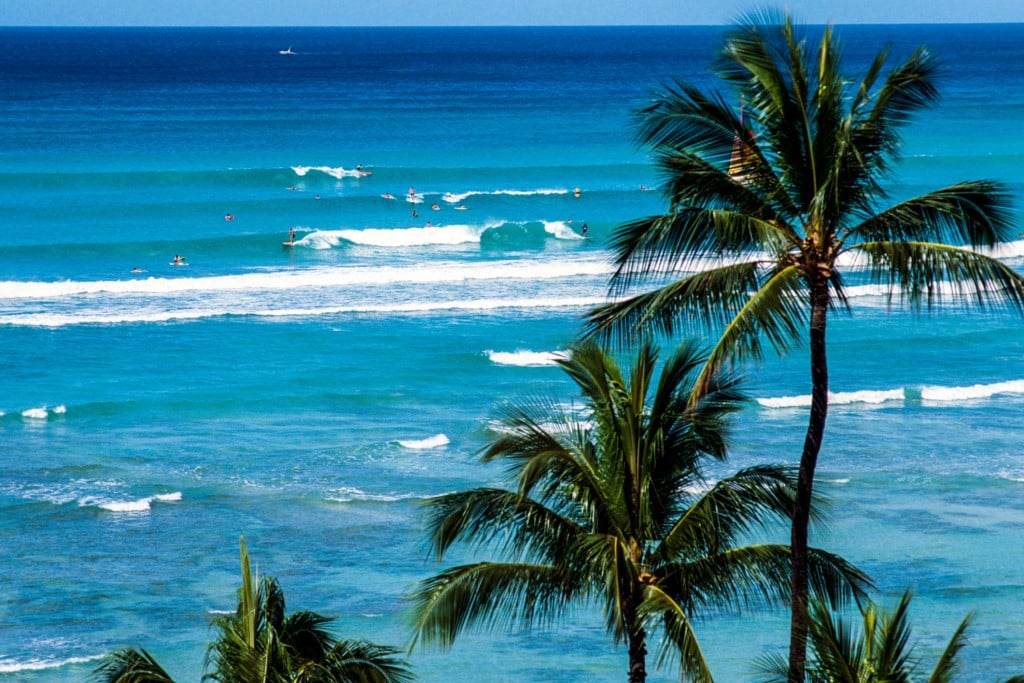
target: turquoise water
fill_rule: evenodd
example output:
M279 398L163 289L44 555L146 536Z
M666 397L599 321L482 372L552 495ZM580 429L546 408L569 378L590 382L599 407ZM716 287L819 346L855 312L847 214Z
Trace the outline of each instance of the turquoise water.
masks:
M0 681L83 681L103 653L125 645L145 646L180 680L199 680L211 614L234 607L238 535L244 533L259 571L279 577L292 608L339 615L338 633L403 646L409 641L402 596L438 568L425 557L418 505L432 495L500 481L500 472L476 463L498 405L538 391L572 399L551 355L571 343L587 308L604 299L609 269L605 241L617 224L662 209L657 173L630 139L630 114L660 82L677 75L706 85L719 28L333 29L86 30L0 29L6 49L0 55L0 335L6 352L0 363ZM1020 608L1024 595L1024 466L1018 426L1024 401L1024 340L1019 319L951 308L920 319L892 310L869 288L853 288L855 313L830 324L833 405L818 475L834 500L830 528L816 530L812 542L842 553L872 574L885 598L914 588L913 617L921 654L932 658L967 612L975 611L964 681L990 681L1024 671ZM905 160L893 180L896 196L914 194L965 178L999 178L1020 198L1024 149L1014 140L1024 118L1024 75L1010 67L1024 58L1024 26L918 26L843 29L851 72L891 41L897 54L927 43L949 64L940 108L908 129ZM466 636L451 652L415 651L410 662L425 681L621 681L627 653L611 648L598 613L585 611L551 632ZM737 421L731 467L798 459L809 400L805 357L799 352L746 369L753 404ZM719 681L745 680L751 659L787 645L785 610L718 615L701 624L700 635ZM1024 243L1012 243L999 254L1019 268ZM296 246L281 246L295 228Z

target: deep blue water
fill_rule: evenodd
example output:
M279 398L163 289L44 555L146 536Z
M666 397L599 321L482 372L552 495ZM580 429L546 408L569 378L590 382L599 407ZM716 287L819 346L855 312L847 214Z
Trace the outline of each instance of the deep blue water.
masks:
M425 558L418 505L429 496L501 480L499 471L476 463L499 404L538 392L572 398L550 355L572 343L587 307L604 300L609 269L605 242L617 224L663 209L658 173L632 141L631 114L673 75L707 86L721 28L294 29L0 29L0 342L0 674L2 681L80 681L103 653L128 644L147 648L180 680L199 680L211 612L234 608L238 535L244 533L261 572L279 577L290 606L340 616L339 633L403 646L409 641L402 596L438 568ZM1020 608L1024 595L1024 466L1018 427L1024 402L1024 340L1019 319L949 309L920 320L887 308L871 289L854 288L854 314L830 324L833 403L819 474L834 501L831 523L812 538L866 568L890 602L910 585L920 653L930 662L967 611L975 611L964 681L991 681L1024 671ZM892 179L894 196L908 196L966 178L1002 179L1019 200L1024 186L1024 148L1016 134L1024 122L1024 26L843 26L848 72L858 74L885 43L899 56L924 43L946 62L940 107L907 128L905 158ZM550 632L466 636L451 652L415 651L411 662L423 681L620 681L627 653L611 648L599 614L587 610ZM798 459L810 389L802 352L747 368L748 390L757 401L737 419L731 466ZM720 681L742 680L757 655L786 648L786 613L780 610L710 618L697 632ZM1024 243L1012 243L1000 254L1018 268ZM659 669L651 680L672 680L675 672ZM298 244L281 247L294 227Z

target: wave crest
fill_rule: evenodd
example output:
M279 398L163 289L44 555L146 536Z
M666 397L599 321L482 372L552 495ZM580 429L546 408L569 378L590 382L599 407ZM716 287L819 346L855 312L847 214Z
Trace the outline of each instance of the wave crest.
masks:
M547 351L541 352L522 350L511 352L503 352L488 350L484 352L494 364L524 367L556 366L557 361L569 358L569 353L565 351Z
M404 448L415 450L423 450L439 448L446 446L451 442L445 434L438 434L428 438L417 440L399 440L398 444Z
M177 502L182 500L182 492L174 492L172 493L155 495L135 500L127 501L94 502L88 500L84 500L80 503L84 506L93 505L101 509L112 512L121 513L139 513L151 511L152 502Z

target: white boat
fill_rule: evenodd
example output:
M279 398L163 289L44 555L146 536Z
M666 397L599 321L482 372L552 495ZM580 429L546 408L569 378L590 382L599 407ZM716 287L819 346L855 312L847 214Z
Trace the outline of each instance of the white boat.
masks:
M287 50L279 50L279 54L284 55L292 55L296 54L292 51L291 45Z

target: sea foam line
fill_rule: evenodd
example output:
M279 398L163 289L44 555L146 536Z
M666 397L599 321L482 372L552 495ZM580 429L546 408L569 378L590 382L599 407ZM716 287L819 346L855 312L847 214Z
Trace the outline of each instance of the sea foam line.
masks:
M370 174L368 172L357 169L346 169L342 167L316 166L293 166L292 169L298 177L305 177L311 171L317 171L338 179L345 177L363 177Z
M445 434L441 433L427 438L416 440L399 440L398 443L402 447L413 450L425 450L439 448L446 446L451 442Z
M568 297L564 298L542 297L543 298L485 299L450 301L415 302L397 304L355 305L309 308L254 309L250 310L218 308L172 310L153 313L89 314L33 314L0 316L0 325L34 327L61 327L77 325L105 325L199 320L231 315L270 318L305 318L349 314L370 314L403 315L429 314L441 311L489 312L493 311L574 308L589 308L608 301L601 297Z
M21 417L32 420L45 420L49 417L50 413L49 409L45 406L40 407L31 408L21 411ZM67 409L63 404L53 407L52 413L56 415L65 414ZM2 411L0 411L0 415L4 415Z
M541 352L524 350L520 350L512 352L505 352L486 350L485 354L494 364L524 367L531 367L552 366L556 365L558 360L568 359L570 355L567 351L545 351Z
M300 271L279 271L191 278L156 278L119 280L42 282L36 281L0 281L0 299L47 299L92 294L146 294L165 295L200 292L285 290L306 287L340 287L366 285L413 284L516 279L542 280L579 276L597 276L610 274L613 268L604 259L583 259L539 261L508 261L481 263L443 262L423 263L412 266L359 266L311 269Z
M60 668L69 665L87 663L101 659L106 655L93 655L89 656L72 657L60 660L52 659L32 659L20 661L18 660L0 657L0 673L14 673L24 671L39 671Z
M891 390L845 392L829 393L829 405L839 405L859 403L870 404L879 404L891 401L901 401L905 399L906 395L904 388ZM811 394L794 396L771 398L756 398L757 403L763 407L770 408L797 408L810 407L812 402Z
M480 243L483 232L494 227L498 227L502 223L493 223L480 226L460 225L433 226L416 228L384 229L348 229L333 231L317 231L304 238L313 249L325 249L337 246L341 240L360 245L388 247L408 247L473 243Z
M430 497L414 493L394 494L378 494L368 493L356 487L342 487L333 495L326 496L324 500L343 503L357 501L384 502L394 502L404 500L424 499Z
M1024 380L1011 380L987 384L978 384L963 386L942 386L934 385L911 388L829 393L829 405L857 404L877 404L894 401L905 401L912 398L918 398L922 401L936 403L949 403L981 400L1000 395L1017 395L1024 394ZM811 395L798 395L782 397L755 399L760 406L768 408L805 408L811 405Z
M182 500L182 492L174 492L166 494L160 494L130 501L97 502L87 499L81 501L80 505L85 506L89 506L94 505L102 509L112 512L123 513L146 512L150 510L153 502L177 502Z
M919 389L922 401L939 402L949 402L966 401L983 399L1002 394L1024 394L1024 380L1012 380L989 384L978 384L967 386L950 387L936 386L926 386Z

